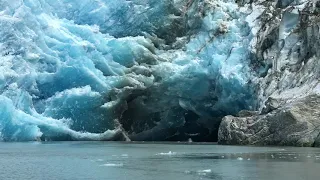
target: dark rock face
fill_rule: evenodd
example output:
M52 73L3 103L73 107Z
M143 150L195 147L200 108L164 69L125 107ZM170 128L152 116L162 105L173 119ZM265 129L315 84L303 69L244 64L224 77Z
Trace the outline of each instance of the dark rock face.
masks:
M275 145L298 146L320 146L319 142L320 132L320 96L316 95L313 95L306 97L287 104L266 114L248 116L246 117L242 117L226 116L221 123L219 131L219 143L224 144L258 145Z

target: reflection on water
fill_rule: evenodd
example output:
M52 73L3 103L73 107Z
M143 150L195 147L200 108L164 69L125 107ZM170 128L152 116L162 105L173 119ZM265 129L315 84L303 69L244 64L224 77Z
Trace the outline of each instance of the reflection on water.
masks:
M205 144L165 144L131 143L97 142L65 142L61 143L0 143L0 179L97 179L124 180L129 179L150 180L186 180L203 179L226 180L254 180L258 179L262 180L277 179L285 180L306 179L320 179L320 149L315 148L269 147L252 147L224 146Z

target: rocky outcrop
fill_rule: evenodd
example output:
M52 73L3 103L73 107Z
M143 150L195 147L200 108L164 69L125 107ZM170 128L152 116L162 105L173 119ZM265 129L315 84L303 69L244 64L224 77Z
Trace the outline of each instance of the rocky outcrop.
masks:
M257 115L252 114L246 117L225 116L221 124L219 131L219 144L260 145L276 145L299 146L320 146L320 95L312 95L307 97L306 97L287 104L265 114Z

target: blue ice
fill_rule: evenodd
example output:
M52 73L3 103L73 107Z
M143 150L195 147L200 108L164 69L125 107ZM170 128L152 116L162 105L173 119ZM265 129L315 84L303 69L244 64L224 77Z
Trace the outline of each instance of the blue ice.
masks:
M47 140L111 140L124 129L119 126L123 112L133 108L140 115L133 115L135 122L131 122L131 132L136 137L141 133L140 139L147 139L150 134L166 128L178 128L185 123L184 112L191 111L203 119L209 120L223 115L235 113L242 109L251 109L254 100L250 86L249 52L247 50L251 36L249 28L244 20L245 14L240 13L236 4L231 1L220 1L215 4L205 4L205 1L197 1L186 10L182 10L183 1L133 0L82 0L0 0L0 136L2 141L29 141L42 139ZM156 45L153 37L167 39L166 28L180 19L181 11L188 11L192 14L200 5L204 7L200 25L193 29L191 34L180 35L164 42L159 40L162 46ZM141 123L148 124L149 118L157 113L160 120L155 124L141 127ZM179 48L167 48L172 42L179 42L184 45ZM132 129L139 125L138 134Z

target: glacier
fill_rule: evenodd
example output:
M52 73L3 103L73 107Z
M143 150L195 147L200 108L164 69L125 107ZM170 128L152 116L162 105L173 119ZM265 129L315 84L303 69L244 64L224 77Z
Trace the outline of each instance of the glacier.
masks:
M0 0L0 140L5 141L63 140L180 140L213 141L217 139L218 127L222 117L229 114L234 114L243 109L256 109L258 105L256 98L255 71L251 69L252 53L249 49L254 35L249 19L251 15L232 0L161 0L28 0Z
M249 2L244 0L238 2L241 9L245 9L249 6L252 12L247 18L250 27L252 27L252 33L255 38L252 39L249 47L254 55L253 61L255 69L262 69L257 71L259 79L253 84L259 84L257 91L258 108L257 111L241 111L236 115L224 117L220 125L218 135L218 143L223 144L264 145L315 147L320 147L320 67L320 56L319 52L320 44L320 1L314 0L286 0L268 1L256 0ZM256 18L252 22L252 16Z

